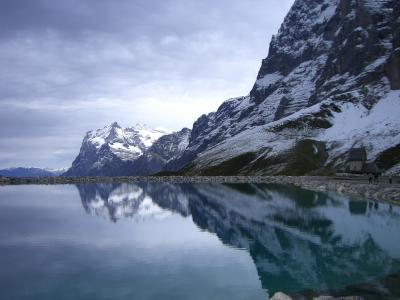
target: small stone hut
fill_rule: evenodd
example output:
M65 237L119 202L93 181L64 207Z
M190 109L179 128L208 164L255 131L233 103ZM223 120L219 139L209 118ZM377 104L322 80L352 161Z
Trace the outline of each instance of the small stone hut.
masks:
M350 149L347 163L346 168L346 172L350 173L359 174L380 174L381 172L375 162L368 162L367 157L367 152L364 146L359 148L354 148Z
M354 148L350 149L350 150L346 167L346 172L355 173L363 173L363 168L367 161L367 153L365 147L362 147L358 148Z

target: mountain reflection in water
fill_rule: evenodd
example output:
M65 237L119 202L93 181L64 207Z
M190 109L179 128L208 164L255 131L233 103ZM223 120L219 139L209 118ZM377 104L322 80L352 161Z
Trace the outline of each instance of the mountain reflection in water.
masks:
M332 290L355 284L372 281L400 270L400 208L373 202L354 202L338 196L312 192L286 186L246 184L181 184L159 183L140 183L136 184L115 184L77 185L83 206L87 213L105 217L116 223L120 218L132 218L138 220L149 218L165 217L175 212L185 217L190 217L199 228L215 234L227 246L247 250L255 264L263 287L271 293L282 291L293 293L309 290Z

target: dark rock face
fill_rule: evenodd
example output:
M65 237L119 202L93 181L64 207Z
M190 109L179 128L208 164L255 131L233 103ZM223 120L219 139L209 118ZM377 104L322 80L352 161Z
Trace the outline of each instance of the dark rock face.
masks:
M183 169L192 174L200 173L210 168L224 174L223 167L229 165L229 172L238 173L255 173L236 163L235 158L250 153L256 156L256 161L262 159L276 174L288 169L283 165L292 160L285 153L292 153L298 139L304 138L324 141L323 131L334 126L334 118L348 104L359 106L360 110L371 110L392 90L400 89L400 2L395 0L296 0L292 8L286 17L277 35L272 38L267 59L263 60L255 85L248 96L234 99L223 103L217 112L202 116L194 124L188 148L179 159L171 162L166 166L172 170ZM336 157L345 155L345 149L340 153L333 148L342 146L330 140L326 145L326 155L335 161ZM376 147L372 142L369 150L376 157ZM353 143L363 143L360 138L354 138ZM274 130L277 125L281 128L280 133ZM260 139L266 140L264 144L256 142ZM232 162L239 167L232 170ZM309 113L299 114L307 109ZM291 146L287 145L288 140L292 141ZM281 144L286 147L277 146L279 140ZM254 139L246 137L254 135Z
M73 162L71 167L67 172L62 175L67 176L74 176L89 175L88 171L95 163L97 159L97 155L95 147L87 142L88 141L84 140L81 147L80 152Z
M386 69L387 75L390 81L391 87L393 89L400 89L400 47L399 47L392 53L390 57L386 66Z
M250 152L242 154L230 159L226 160L215 166L205 166L199 170L190 164L182 170L186 174L191 175L214 176L233 176L237 175L239 169L241 175L251 175L260 173L264 175L285 175L296 176L315 173L320 174L325 172L324 166L328 158L326 146L323 142L305 139L297 142L293 149L278 154L274 156L259 156L255 153Z
M400 163L400 144L386 150L381 153L380 154L377 159L376 162L378 166L381 170L385 170L395 165Z
M286 107L290 104L290 100L284 96L280 102L275 114L274 120L278 120L285 116L285 111Z

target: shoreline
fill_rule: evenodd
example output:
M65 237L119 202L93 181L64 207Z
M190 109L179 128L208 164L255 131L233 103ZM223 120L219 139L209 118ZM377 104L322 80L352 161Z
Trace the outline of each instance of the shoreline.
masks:
M182 183L257 183L290 185L317 192L331 192L350 197L355 198L365 199L396 204L400 204L400 178L393 178L393 184L389 184L387 178L381 178L379 183L375 183L369 184L367 176L333 176L329 177L317 176L122 176L118 177L59 177L37 178L12 178L0 177L0 186L11 185L51 185L74 184L118 183L153 182Z

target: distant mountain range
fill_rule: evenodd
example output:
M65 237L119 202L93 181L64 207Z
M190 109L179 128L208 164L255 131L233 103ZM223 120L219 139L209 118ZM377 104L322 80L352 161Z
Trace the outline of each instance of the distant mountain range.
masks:
M62 174L67 170L63 169L59 169L57 170L49 169L45 169L30 167L31 168L17 167L16 168L12 168L4 169L0 170L0 176L7 177L54 177L58 176Z
M368 151L368 159L376 162L381 169L394 173L400 173L400 0L296 0L278 32L271 40L268 57L264 59L254 85L248 96L231 99L224 102L217 111L200 117L194 124L192 130L185 129L177 133L169 133L139 126L125 129L116 124L88 133L83 142L80 153L73 163L66 176L94 175L144 175L153 174L161 171L192 175L268 175L281 174L298 175L323 173L344 167L350 148L363 145Z

